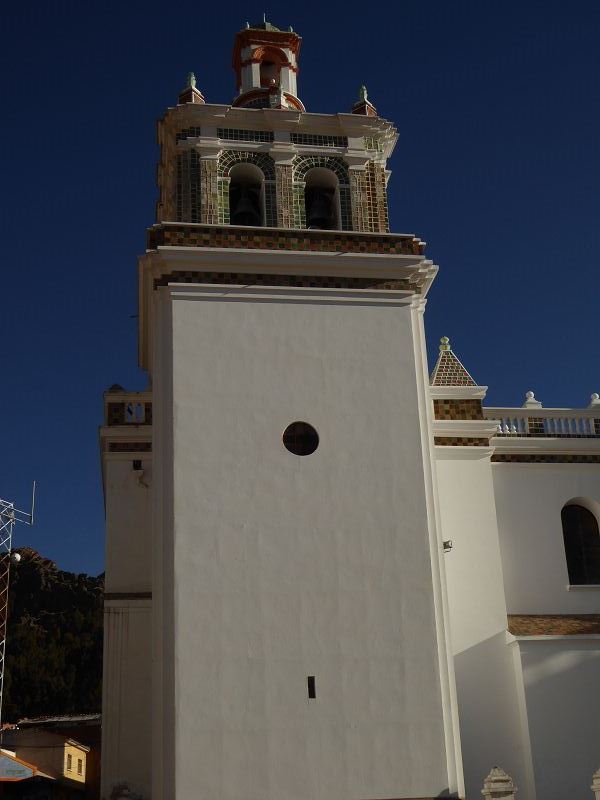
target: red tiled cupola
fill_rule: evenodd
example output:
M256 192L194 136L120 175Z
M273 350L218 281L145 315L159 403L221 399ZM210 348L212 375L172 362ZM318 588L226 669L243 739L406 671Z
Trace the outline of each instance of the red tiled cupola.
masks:
M290 27L287 31L282 31L264 19L262 23L252 26L248 23L246 28L236 34L233 53L233 67L236 73L238 95L233 102L233 106L255 108L292 108L303 112L304 108L296 93L296 79L301 39Z

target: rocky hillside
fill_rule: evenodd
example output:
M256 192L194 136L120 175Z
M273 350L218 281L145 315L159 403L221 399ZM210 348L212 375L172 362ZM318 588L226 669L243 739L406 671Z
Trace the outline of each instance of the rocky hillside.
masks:
M2 720L8 722L24 717L60 714L96 712L101 710L102 636L102 608L103 576L94 577L62 571L51 561L29 548L18 548L22 560L11 569L5 676Z

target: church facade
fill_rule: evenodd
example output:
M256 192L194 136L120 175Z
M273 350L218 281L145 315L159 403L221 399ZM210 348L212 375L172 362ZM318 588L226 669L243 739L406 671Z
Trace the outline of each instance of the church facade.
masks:
M484 778L496 763L510 773L523 800L585 797L600 759L600 703L596 689L600 665L600 399L579 410L543 408L530 392L522 409L486 408L486 387L477 384L444 338L432 374L427 366L424 320L425 303L437 271L416 236L389 232L386 188L397 129L378 115L363 86L350 113L307 113L297 93L300 36L264 22L236 34L233 57L238 93L232 105L207 104L193 77L159 123L158 216L139 262L139 361L150 377L148 391L131 393L115 385L106 392L101 444L107 527L103 709L102 796L170 800L199 797L227 800L379 800L479 796Z

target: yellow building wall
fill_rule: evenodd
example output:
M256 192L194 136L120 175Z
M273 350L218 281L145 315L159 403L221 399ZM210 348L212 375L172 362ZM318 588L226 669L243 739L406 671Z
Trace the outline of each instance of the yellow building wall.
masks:
M85 783L86 765L86 752L73 744L66 743L64 749L63 776L77 782ZM81 774L78 770L78 761L81 760ZM71 758L71 769L69 769L69 755Z

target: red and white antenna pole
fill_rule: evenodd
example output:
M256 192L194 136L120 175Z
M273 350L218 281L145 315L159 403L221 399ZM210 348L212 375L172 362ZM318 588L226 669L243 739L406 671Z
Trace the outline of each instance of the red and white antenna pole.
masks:
M0 732L2 717L2 700L5 668L6 640L9 594L10 568L12 560L19 560L18 554L12 554L12 538L14 525L18 522L29 525L33 525L34 519L35 493L35 481L33 484L31 509L29 513L17 509L12 502L0 498Z

